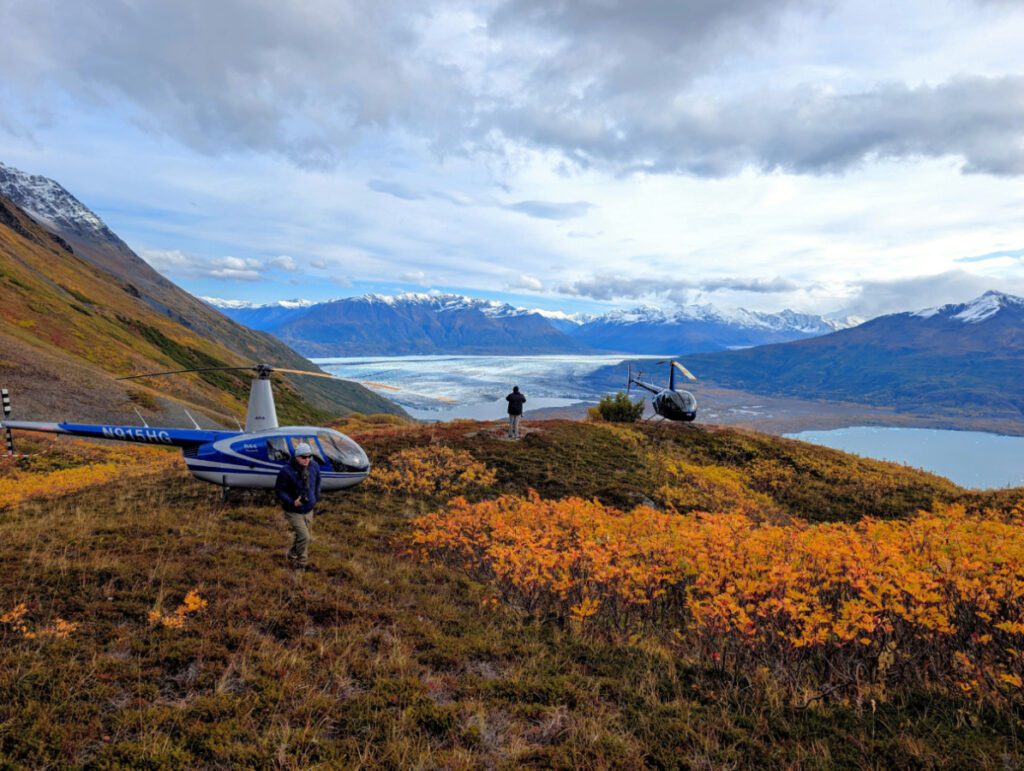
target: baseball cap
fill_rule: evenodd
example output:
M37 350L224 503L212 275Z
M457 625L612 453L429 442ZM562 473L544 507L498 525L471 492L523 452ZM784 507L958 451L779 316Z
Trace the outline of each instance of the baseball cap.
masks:
M295 454L297 457L302 456L312 456L312 451L311 446L307 443L303 442L298 444L295 448Z

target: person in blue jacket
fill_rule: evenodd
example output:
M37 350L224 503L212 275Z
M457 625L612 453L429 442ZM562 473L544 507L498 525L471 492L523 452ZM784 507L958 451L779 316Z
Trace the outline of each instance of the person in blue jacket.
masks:
M292 545L287 554L287 559L295 568L317 570L309 562L308 552L311 539L311 528L315 507L320 497L321 487L321 477L319 465L312 457L312 447L304 442L298 444L290 461L278 474L275 487L275 493L283 508L284 512L294 536Z

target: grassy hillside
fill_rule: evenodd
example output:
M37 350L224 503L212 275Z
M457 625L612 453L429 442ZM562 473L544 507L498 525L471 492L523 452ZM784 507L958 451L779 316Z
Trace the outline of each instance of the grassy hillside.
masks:
M115 377L149 371L251 364L255 357L267 356L277 365L311 369L310 364L273 339L233 340L214 329L208 337L195 331L197 324L169 317L144 299L128 280L119 280L73 251L67 243L44 230L7 200L0 197L0 383L11 390L18 418L69 418L126 421L134 406L154 420L183 420L181 404L230 426L233 416L244 415L249 383L245 373L203 373L151 381L116 382ZM283 377L276 392L280 418L290 422L315 422L350 410L395 411L399 408L357 384L324 381L297 387ZM238 326L209 308L225 327Z
M718 512L712 522L743 521L810 534L848 525L800 525L797 516L816 522L856 522L870 513L897 527L918 508L961 503L996 522L1009 514L1024 492L970 493L931 475L752 433L686 427L540 423L519 443L506 442L492 425L466 422L416 428L391 418L353 418L338 424L364 445L376 467L372 483L327 500L315 524L312 557L321 572L294 574L283 563L287 535L280 512L261 495L220 507L216 488L192 481L170 455L153 448L103 448L63 440L45 454L0 469L0 765L113 767L203 766L490 767L964 767L1014 767L1024 760L1019 731L1021 701L1013 691L951 692L934 683L890 683L889 689L792 692L773 663L740 667L685 644L666 621L617 628L587 623L497 593L494 582L439 557L423 559L412 539L435 510L434 523L502 495L554 503L572 495L656 519L691 523L694 508ZM540 532L555 535L555 520L539 519ZM460 491L469 501L449 502Z

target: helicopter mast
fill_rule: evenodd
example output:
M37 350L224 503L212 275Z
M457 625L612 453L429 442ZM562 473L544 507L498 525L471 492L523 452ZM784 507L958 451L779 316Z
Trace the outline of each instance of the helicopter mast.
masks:
M270 374L272 368L265 364L261 364L256 367L257 376L252 380L245 427L247 433L271 429L279 427L274 399L271 387Z

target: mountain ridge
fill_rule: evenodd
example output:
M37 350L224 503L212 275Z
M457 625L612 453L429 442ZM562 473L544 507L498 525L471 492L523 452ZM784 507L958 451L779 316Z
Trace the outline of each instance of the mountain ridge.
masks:
M736 348L830 333L845 326L843 322L788 310L772 313L743 310L724 311L711 305L684 306L669 313L651 306L612 310L604 314L575 314L514 306L509 303L450 293L423 293L407 292L394 295L368 294L315 303L300 299L261 304L209 297L201 298L236 320L255 329L273 333L307 355L322 356L451 353L480 354L523 353L666 353L684 345L688 352ZM460 335L439 332L453 325L447 315L464 314L458 323ZM372 322L378 324L377 335L362 334L358 329ZM335 340L325 339L329 329Z
M106 372L81 375L85 382L99 382L121 396L139 391L109 384L110 374L134 374L143 368L124 369L127 359L105 358L99 353L102 336L113 335L111 347L126 344L125 331L160 350L148 349L145 370L183 368L183 361L206 357L234 365L266 361L282 366L316 372L320 369L269 334L247 329L185 292L150 267L83 204L55 181L0 165L0 230L5 231L0 258L0 269L7 280L1 283L9 353L5 360L20 365L23 373L39 368L37 360L49 362L43 371L97 368ZM401 412L397 405L357 384L298 377L286 384L281 398L308 400L307 416L344 413L354 408L366 411ZM209 393L205 408L222 415L226 405ZM75 339L89 339L91 347L86 362L73 360L86 352ZM37 327L50 330L43 338L24 332ZM21 407L32 406L32 393L18 397ZM32 210L26 210L5 195L11 191ZM89 392L84 401L95 395L99 411L109 401ZM50 318L40 318L38 308L46 307ZM10 381L25 382L14 374L8 374ZM55 234L42 223L58 228ZM49 405L60 403L55 394Z
M722 386L756 393L857 402L885 406L911 413L982 415L1024 422L1024 394L1020 385L1024 380L1024 299L992 290L968 302L881 316L856 327L815 338L741 350L688 356L685 363L701 378Z

